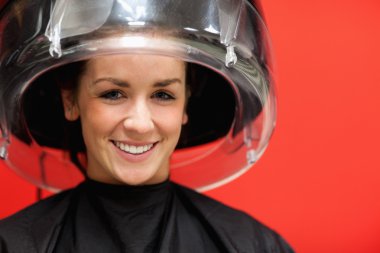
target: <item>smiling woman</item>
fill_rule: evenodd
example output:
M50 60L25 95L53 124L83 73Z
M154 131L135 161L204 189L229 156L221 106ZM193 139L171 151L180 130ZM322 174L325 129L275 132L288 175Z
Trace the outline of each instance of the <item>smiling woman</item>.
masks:
M228 207L193 190L204 190L229 182L250 168L264 152L274 127L276 110L267 32L255 2L218 0L195 0L191 2L172 0L123 1L105 0L13 0L1 11L0 76L0 157L19 174L39 186L57 191L66 190L40 202L0 222L0 252L203 252L293 252L277 233L243 212Z
M187 116L185 110L186 95L185 78L185 66L184 62L168 57L145 55L116 55L95 58L87 62L83 72L79 79L79 86L75 97L72 90L62 90L66 119L73 121L80 117L84 141L87 148L87 174L90 178L107 183L123 183L133 185L160 183L166 180L169 174L169 159L177 144L180 135L182 124L187 123Z

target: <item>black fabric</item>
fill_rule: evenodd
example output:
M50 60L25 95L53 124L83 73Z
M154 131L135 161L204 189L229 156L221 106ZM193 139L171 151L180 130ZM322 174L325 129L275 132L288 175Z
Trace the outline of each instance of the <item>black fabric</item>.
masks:
M30 253L107 252L166 252L180 253L246 252L289 253L293 251L280 236L254 219L242 212L235 210L205 196L183 187L169 181L154 185L141 186L110 185L90 180L87 180L74 189L56 195L40 202L0 222L0 253L17 253L26 252Z

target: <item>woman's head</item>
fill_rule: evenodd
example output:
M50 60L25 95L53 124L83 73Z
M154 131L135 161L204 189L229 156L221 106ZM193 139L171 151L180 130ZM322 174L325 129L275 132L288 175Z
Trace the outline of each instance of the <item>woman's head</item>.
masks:
M69 90L62 88L62 98L64 106L64 113L67 120L72 121L80 119L87 157L87 174L92 178L102 181L113 183L142 184L156 183L165 180L169 173L169 159L177 144L180 134L182 125L188 121L185 106L187 97L186 88L185 63L174 58L150 55L113 55L94 58L86 62L78 79L78 88Z

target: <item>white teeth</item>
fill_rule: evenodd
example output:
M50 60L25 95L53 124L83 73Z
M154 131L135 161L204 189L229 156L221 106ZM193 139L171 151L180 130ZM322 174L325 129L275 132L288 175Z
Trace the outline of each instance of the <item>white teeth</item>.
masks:
M143 146L140 146L136 148L136 153L143 153Z
M114 143L119 149L124 151L128 153L135 154L141 154L150 150L153 146L153 144L151 144L139 146L128 145L120 142L115 141Z

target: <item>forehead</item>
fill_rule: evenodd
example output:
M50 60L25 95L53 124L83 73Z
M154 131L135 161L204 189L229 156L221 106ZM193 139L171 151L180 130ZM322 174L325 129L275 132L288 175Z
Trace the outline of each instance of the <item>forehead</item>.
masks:
M186 65L184 61L171 57L156 55L118 54L120 55L112 55L96 57L89 60L86 65L86 70L91 73L95 75L113 74L134 75L141 75L141 77L152 75L160 76L173 75L182 75L185 69Z

